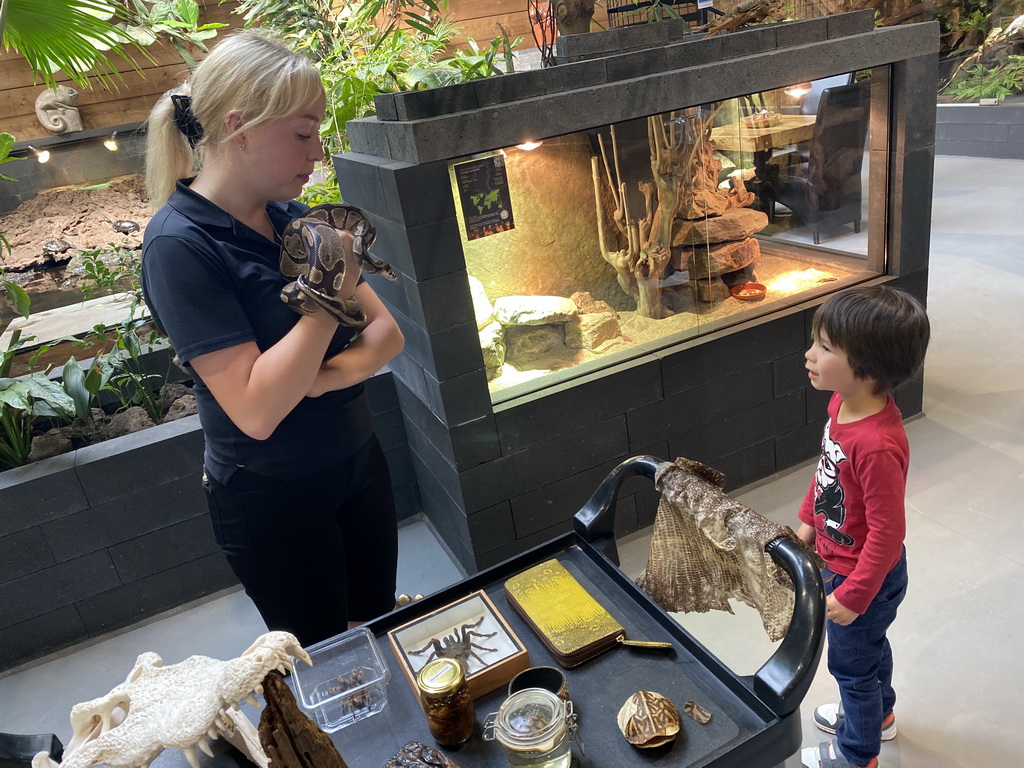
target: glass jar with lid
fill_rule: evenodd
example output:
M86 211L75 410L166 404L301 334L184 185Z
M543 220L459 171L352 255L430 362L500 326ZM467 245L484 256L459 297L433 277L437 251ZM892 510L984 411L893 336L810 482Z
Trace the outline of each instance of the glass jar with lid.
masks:
M417 674L417 685L421 695L421 703L432 736L439 745L451 747L464 743L472 736L475 723L473 704L463 665L457 659L439 658L426 663Z
M576 733L576 721L571 701L564 701L552 692L538 688L529 688L514 693L503 703L498 712L489 714L484 724L483 739L498 741L504 749L510 768L568 768L571 762L571 745Z

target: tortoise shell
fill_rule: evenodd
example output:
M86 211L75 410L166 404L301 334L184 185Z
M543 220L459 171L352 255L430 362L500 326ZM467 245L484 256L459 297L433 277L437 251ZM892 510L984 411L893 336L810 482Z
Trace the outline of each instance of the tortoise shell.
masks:
M659 693L641 690L633 694L623 705L618 712L617 719L618 726L629 743L640 748L649 748L661 746L671 742L676 738L681 726L679 712L674 703Z
M140 230L140 226L137 222L129 220L118 220L111 222L113 229L117 232L123 234L129 234Z

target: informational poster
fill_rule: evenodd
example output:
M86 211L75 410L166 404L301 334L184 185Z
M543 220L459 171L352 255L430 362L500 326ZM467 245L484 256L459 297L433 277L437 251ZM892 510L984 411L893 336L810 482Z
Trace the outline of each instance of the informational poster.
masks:
M468 241L514 229L514 220L503 153L497 153L491 156L455 164L453 168L463 213Z

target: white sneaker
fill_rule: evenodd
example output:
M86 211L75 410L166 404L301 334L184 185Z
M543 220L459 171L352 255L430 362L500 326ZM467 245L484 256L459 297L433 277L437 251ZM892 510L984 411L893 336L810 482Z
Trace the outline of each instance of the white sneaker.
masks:
M831 703L821 705L815 709L813 719L815 726L826 733L835 734L845 717L841 703ZM894 713L890 713L883 721L881 735L881 741L890 741L897 736L897 728Z

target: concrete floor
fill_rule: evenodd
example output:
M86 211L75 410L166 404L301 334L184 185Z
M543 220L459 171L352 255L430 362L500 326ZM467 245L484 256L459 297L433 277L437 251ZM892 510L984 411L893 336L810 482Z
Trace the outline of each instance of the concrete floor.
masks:
M882 747L881 764L893 768L982 768L1024 765L1024 730L1014 723L1024 707L1024 598L1024 536L1020 536L1024 480L1024 346L1019 339L1024 318L1024 162L938 156L936 165L929 303L934 335L926 363L924 413L907 424L913 454L908 491L908 547L911 576L910 593L890 634L894 651L899 737ZM243 592L231 591L104 639L73 648L0 677L0 730L20 733L54 732L66 743L70 738L68 715L72 704L99 696L123 680L139 652L156 651L170 664L197 653L224 659L238 654L265 628ZM754 612L739 605L735 614L679 615L680 622L739 674L753 673L773 651ZM399 590L430 592L461 578L426 525L420 521L401 530ZM795 513L814 469L810 463L738 491L735 497L772 520L796 526ZM805 747L820 740L809 718L815 705L837 699L835 686L822 663L803 707ZM649 531L621 541L624 570L634 576L645 563Z

